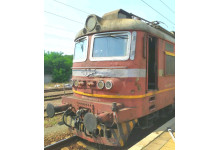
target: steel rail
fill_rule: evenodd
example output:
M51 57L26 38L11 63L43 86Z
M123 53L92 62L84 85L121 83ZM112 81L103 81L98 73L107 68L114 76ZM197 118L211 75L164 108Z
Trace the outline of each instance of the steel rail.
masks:
M54 97L56 98L44 99L44 101L51 101L59 99L61 99L61 97Z
M45 146L44 149L45 150L54 150L60 148L66 144L72 141L78 137L76 136L72 136L72 137L65 139L59 141L53 144Z
M73 92L69 93L61 94L54 95L44 96L44 98L55 97L60 96L73 94Z
M55 116L59 115L64 113L64 111L56 113L55 112ZM44 116L44 118L48 118L48 116Z
M64 91L68 90L72 90L72 88L56 88L52 89L46 89L45 88L44 93L53 92L59 91L63 91L66 90Z

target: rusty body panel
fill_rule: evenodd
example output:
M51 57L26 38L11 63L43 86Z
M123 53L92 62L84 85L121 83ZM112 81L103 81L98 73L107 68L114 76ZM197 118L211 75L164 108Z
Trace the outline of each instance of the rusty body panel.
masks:
M72 80L77 82L77 86L73 85L74 96L62 96L62 104L70 104L72 110L76 115L78 110L83 109L95 115L98 119L97 136L92 136L92 133L87 133L83 123L81 122L78 128L73 130L75 134L89 141L114 146L123 146L126 142L127 138L137 122L139 118L152 114L170 105L174 104L175 94L175 75L165 75L165 43L168 42L174 45L175 41L174 37L148 25L140 20L116 18L119 11L107 14L102 18L97 19L99 22L95 24L99 27L91 31L86 30L84 27L75 38L77 39L83 36L88 36L88 40L87 57L85 61L79 62L74 62L72 68L73 73ZM90 61L90 55L93 46L92 39L93 35L109 31L107 32L127 31L131 33L135 31L136 33L136 38L135 55L134 60L129 59L125 60L109 61ZM154 89L149 89L148 83L149 73L149 38L153 36L156 40L155 45L155 59L156 63L155 72L155 82L156 84ZM111 80L112 86L110 89L104 88L98 88L98 81L106 82ZM109 127L108 124L114 124L114 127ZM175 51L171 54L175 56Z

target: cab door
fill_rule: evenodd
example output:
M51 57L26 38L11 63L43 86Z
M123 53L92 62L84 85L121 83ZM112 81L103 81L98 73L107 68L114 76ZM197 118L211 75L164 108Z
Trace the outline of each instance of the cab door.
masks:
M150 35L145 34L144 38L145 52L147 53L143 55L146 55L146 78L147 76L146 83L146 91L151 90L156 90L157 88L157 82L158 76L157 78L158 73L157 73L158 68L157 59L158 58L157 55L157 38Z

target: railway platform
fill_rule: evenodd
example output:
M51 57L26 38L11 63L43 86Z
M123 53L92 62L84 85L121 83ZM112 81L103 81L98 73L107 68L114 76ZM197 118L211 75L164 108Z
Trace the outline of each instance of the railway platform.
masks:
M129 150L174 150L175 148L175 117L173 118L157 129L140 141L130 148Z

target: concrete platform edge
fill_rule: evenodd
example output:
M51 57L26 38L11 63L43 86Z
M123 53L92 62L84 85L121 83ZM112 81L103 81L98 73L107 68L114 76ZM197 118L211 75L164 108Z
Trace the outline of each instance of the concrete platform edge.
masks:
M167 128L172 126L172 123L173 125L175 121L175 117L173 118L172 119L168 121L163 125L157 129L153 131L153 132L137 143L130 148L128 149L131 150L140 150L147 146L149 144L155 139L159 136L166 130L167 130Z

